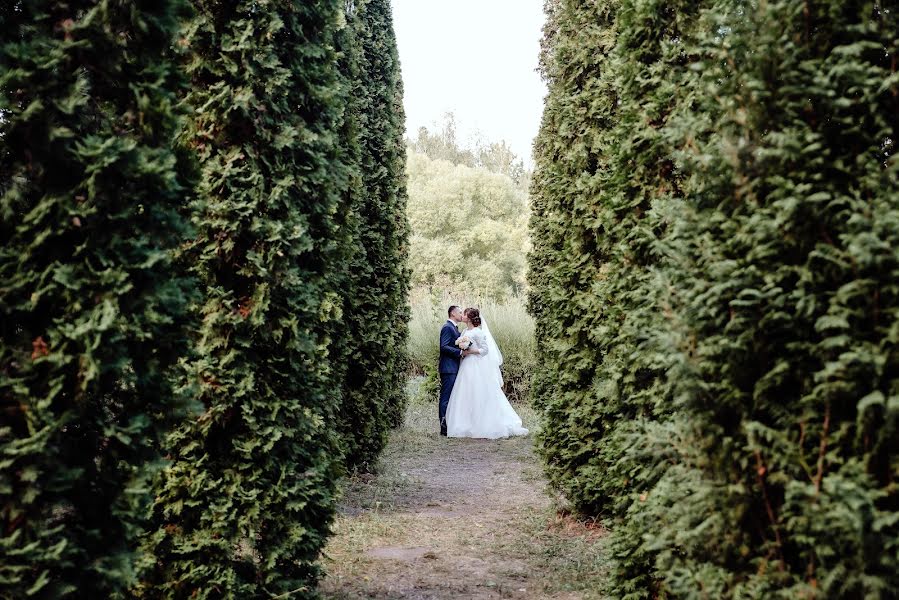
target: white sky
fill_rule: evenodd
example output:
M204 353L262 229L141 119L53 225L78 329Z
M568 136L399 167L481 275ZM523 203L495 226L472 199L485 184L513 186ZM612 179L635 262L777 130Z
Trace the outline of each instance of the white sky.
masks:
M393 0L393 14L403 75L408 134L413 135L420 126L431 126L449 111L455 112L458 130L463 141L470 141L479 132L489 141L507 140L513 151L531 165L531 142L538 131L546 88L536 71L543 19L543 0Z

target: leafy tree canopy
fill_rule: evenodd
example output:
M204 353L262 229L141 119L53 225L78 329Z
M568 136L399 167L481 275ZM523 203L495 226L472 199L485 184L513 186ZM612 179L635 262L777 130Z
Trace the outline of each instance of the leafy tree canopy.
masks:
M456 164L444 159L435 159L414 150L414 145L407 163L409 202L409 217L412 228L410 258L413 286L462 291L500 298L523 290L525 285L525 257L529 243L527 229L528 209L527 194L508 175L491 171L485 168Z

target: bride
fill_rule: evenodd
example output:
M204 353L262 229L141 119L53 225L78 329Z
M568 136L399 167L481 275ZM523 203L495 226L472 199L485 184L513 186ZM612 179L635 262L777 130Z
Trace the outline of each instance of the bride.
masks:
M463 321L468 326L461 339L468 338L471 343L461 363L457 377L450 396L446 416L448 437L498 438L527 434L528 430L522 427L522 422L502 391L502 379L500 368L503 359L486 323L481 319L478 309L469 308L464 311Z

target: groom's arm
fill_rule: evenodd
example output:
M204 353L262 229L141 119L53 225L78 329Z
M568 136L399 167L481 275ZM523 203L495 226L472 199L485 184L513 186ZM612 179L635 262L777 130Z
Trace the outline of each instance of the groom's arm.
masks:
M462 350L455 346L455 340L448 326L441 329L440 344L440 353L455 358L461 358L463 355Z

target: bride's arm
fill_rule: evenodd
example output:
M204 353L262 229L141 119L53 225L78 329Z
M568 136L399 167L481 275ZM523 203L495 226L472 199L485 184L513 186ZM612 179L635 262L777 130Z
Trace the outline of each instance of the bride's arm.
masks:
M477 347L477 353L481 356L486 356L489 351L488 345L486 341L486 337L482 334L475 337L475 344Z

